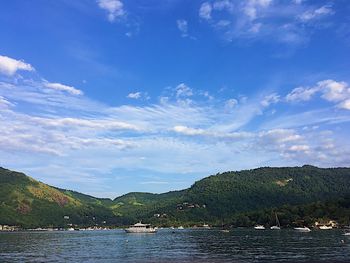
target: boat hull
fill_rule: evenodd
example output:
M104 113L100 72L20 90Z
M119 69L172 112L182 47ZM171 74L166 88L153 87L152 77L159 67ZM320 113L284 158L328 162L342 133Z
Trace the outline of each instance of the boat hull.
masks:
M304 228L294 228L296 231L301 232L308 232L312 231L308 228L306 227Z
M281 228L277 226L273 226L269 228L272 230L280 230Z
M257 225L259 226L255 226L254 229L259 230L265 230L265 227L263 226Z
M157 230L153 228L141 229L137 229L129 228L124 230L126 231L124 232L129 233L156 233L157 231Z
M330 226L320 226L319 229L324 230L329 230L333 228Z

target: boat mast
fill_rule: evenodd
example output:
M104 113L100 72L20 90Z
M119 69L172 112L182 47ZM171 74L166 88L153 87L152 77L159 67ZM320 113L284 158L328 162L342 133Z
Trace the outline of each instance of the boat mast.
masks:
M276 212L275 213L276 220L278 227L280 227L280 223Z

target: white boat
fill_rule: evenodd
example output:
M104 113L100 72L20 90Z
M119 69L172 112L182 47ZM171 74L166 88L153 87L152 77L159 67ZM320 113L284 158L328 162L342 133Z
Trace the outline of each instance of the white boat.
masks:
M219 230L224 233L229 233L231 231L227 229L221 229L223 230Z
M311 231L310 228L306 227L298 227L294 228L296 231L303 232L310 232Z
M346 232L342 235L346 236L350 236L350 232Z
M74 231L75 229L71 227L66 230L68 231Z
M202 228L203 227L205 229L210 229L210 226L207 224L203 224Z
M278 226L271 226L270 229L273 230L279 230L282 229Z
M254 228L254 229L259 230L263 230L266 228L262 225L256 225Z
M133 225L126 229L124 230L128 233L156 233L157 231L157 229L152 227L150 224L143 224L140 222Z
M183 230L185 228L183 226L179 226L178 228L179 230Z
M332 229L332 226L329 226L323 225L318 228L322 230L327 230Z
M273 226L270 227L271 230L280 230L281 228L279 220L277 215L275 212L275 216L277 225Z

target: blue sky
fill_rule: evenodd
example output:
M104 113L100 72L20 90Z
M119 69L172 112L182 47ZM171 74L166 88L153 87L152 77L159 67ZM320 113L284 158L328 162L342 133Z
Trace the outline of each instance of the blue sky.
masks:
M43 1L13 1L2 1L0 11L0 166L22 171L46 183L102 197L114 197L132 191L161 192L189 187L194 181L214 173L232 170L248 169L264 166L290 166L311 164L323 167L350 166L350 144L348 132L350 125L350 1L272 0L221 0L205 1L167 0L129 1L119 0Z

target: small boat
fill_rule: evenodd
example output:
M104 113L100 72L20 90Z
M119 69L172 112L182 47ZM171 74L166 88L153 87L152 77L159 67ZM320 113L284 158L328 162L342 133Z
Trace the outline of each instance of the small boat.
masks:
M227 229L221 229L223 230L219 230L224 233L229 233L231 231Z
M342 235L346 236L350 236L350 232L346 232Z
M133 225L126 229L124 230L128 233L156 233L157 231L157 229L150 226L152 225L148 224L143 224L140 222Z
M183 226L179 226L178 228L179 230L183 230L185 228Z
M74 231L75 229L71 227L66 230L68 231Z
M273 230L280 230L281 228L280 223L276 212L275 215L277 225L271 226L270 229Z
M318 228L322 230L327 230L332 229L332 226L329 226L323 225Z
M205 229L210 229L210 226L207 224L203 224L202 228L203 227Z
M270 229L273 230L279 230L282 229L278 226L271 226Z
M256 225L254 228L254 229L259 230L265 230L265 227L262 225Z
M306 227L298 227L294 228L296 231L303 232L309 232L312 230L310 228Z

